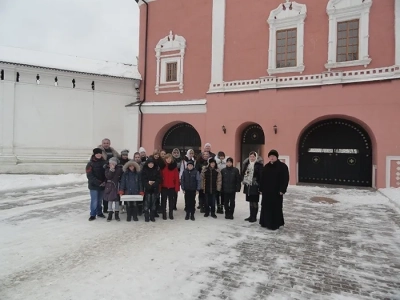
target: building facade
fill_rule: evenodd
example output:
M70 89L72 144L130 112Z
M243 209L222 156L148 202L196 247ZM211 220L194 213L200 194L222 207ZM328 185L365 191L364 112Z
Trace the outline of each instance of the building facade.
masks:
M112 147L120 151L125 148L135 151L137 146L137 124L132 128L129 123L127 105L137 100L137 88L141 78L136 66L96 61L46 53L36 53L19 49L0 48L0 173L28 173L55 174L75 172L82 173L94 147L98 146L104 138L110 138Z
M253 149L264 157L270 149L278 149L282 160L289 166L292 185L300 182L375 187L400 187L400 38L400 0L304 0L300 2L276 0L265 1L213 0L148 0L139 2L141 12L139 70L146 79L141 85L142 115L136 105L128 109L134 122L143 117L142 144L146 149L179 147L183 153L190 147L199 151L206 142L211 143L213 152L221 150L239 162Z

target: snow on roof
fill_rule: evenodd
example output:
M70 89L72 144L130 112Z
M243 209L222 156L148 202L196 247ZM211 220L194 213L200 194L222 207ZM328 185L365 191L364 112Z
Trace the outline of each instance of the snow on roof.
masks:
M23 65L40 67L67 71L115 77L119 77L133 79L141 79L141 75L139 73L136 65L116 62L95 60L91 59L68 55L44 52L40 51L11 47L0 46L0 62L4 62Z

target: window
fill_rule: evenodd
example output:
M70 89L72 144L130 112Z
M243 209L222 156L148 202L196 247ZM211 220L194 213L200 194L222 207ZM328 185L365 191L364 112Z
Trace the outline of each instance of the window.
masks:
M300 4L293 1L281 4L275 9L271 11L268 20L270 26L269 45L268 73L271 75L280 73L299 72L303 72L305 68L303 60L304 54L304 22L307 10L305 4Z
M276 45L276 67L278 68L291 67L295 67L296 65L297 30L296 28L290 29L277 31L276 38L277 40Z
M186 41L184 37L175 34L174 36L170 30L169 35L159 40L155 49L156 53L157 66L156 73L156 82L155 91L156 95L163 93L172 93L176 92L183 93L183 69L186 46Z
M333 68L352 66L358 66L362 65L365 67L372 61L368 54L369 34L369 12L372 4L372 0L356 0L352 1L342 0L329 0L327 7L327 13L329 17L328 59L325 67L329 70Z
M348 61L358 60L359 35L359 20L352 20L350 21L339 22L337 25L337 62L341 62Z
M172 62L174 63L167 63L166 66L166 82L173 82L177 81L177 62Z

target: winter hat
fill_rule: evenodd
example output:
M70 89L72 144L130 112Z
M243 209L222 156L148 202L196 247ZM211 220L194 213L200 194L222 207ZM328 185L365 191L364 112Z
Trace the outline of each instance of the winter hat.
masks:
M221 151L219 151L217 156L220 157L222 156L225 157L225 153Z
M209 158L208 161L209 166L213 161L216 165L216 160L213 158Z
M194 166L194 162L191 160L190 159L187 163L187 165L191 165Z
M100 154L102 154L102 149L98 148L94 148L93 151L93 155Z
M118 163L118 159L115 157L113 157L109 159L109 163L117 165Z
M268 154L268 157L272 155L277 157L278 159L279 155L278 152L275 150L270 150Z
M155 162L153 157L151 155L147 160L146 162L147 164L150 163L154 163Z
M121 156L124 155L128 155L129 154L129 150L126 149L121 151Z
M226 160L226 162L231 162L233 165L233 159L230 157L229 156Z
M142 152L146 152L145 148L141 147L140 147L138 152L141 153Z

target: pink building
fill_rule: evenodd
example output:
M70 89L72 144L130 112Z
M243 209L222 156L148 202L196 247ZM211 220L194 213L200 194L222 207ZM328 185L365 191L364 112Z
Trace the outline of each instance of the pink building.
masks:
M377 187L400 187L400 61L400 0L304 0L300 2L276 0L255 0L246 2L241 0L148 0L147 4L139 0L141 16L139 69L143 79L140 89L142 128L139 143L147 149L164 148L168 150L177 147L183 152L190 148L200 151L206 142L212 143L212 152L223 151L238 163L254 149L264 158L270 149L277 149L282 160L289 166L292 185L300 182Z

